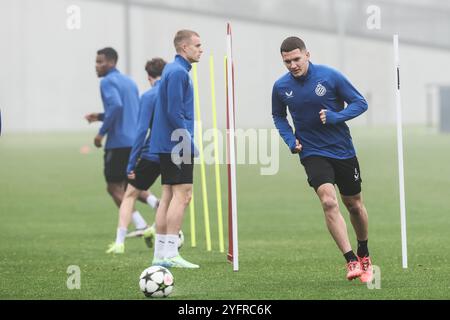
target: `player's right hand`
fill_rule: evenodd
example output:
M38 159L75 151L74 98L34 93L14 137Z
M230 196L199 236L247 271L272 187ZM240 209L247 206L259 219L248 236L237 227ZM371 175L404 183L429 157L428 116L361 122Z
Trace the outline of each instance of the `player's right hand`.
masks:
M97 134L94 139L94 144L97 148L101 148L102 146L102 142L103 136L99 134Z
M321 109L321 111L319 113L320 119L323 124L326 124L327 120L327 111L329 110L325 109Z
M292 151L295 154L301 152L302 148L302 146L299 141L300 140L296 139L296 145Z
M127 176L128 176L128 179L133 180L135 179L135 175L134 171L130 171Z

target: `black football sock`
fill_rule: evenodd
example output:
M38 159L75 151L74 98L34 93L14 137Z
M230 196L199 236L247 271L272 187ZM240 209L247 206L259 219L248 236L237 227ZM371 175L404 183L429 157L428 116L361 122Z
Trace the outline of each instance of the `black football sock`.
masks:
M367 257L369 256L368 245L367 247L368 240L362 241L358 240L358 246L357 253L358 257L364 258L362 257Z
M348 263L352 261L356 261L358 260L356 256L352 250L344 254L344 256L347 262Z

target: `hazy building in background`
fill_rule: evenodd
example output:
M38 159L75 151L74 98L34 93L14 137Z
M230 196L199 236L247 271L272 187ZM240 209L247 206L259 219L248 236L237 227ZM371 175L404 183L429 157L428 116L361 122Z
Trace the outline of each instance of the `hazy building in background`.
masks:
M178 29L187 28L200 32L205 52L198 67L200 96L204 129L212 124L209 70L209 56L214 55L219 125L224 128L225 116L224 57L226 50L226 21L233 24L237 114L236 127L273 127L271 116L271 93L273 82L286 71L280 58L279 45L285 37L295 35L304 39L311 53L311 62L330 65L344 72L369 101L369 111L350 124L378 126L395 124L395 104L392 35L399 32L404 120L407 124L435 124L439 115L436 99L439 95L438 85L450 85L450 3L441 1L398 0L394 1L320 0L243 0L238 2L222 0L171 1L133 0L1 0L0 5L0 48L2 69L0 75L0 107L2 111L3 131L82 130L91 129L83 119L83 115L94 110L102 111L98 80L95 74L95 57L97 49L107 46L115 47L120 54L118 68L133 77L143 92L148 86L144 69L145 61L157 55L171 61L174 55L173 36Z

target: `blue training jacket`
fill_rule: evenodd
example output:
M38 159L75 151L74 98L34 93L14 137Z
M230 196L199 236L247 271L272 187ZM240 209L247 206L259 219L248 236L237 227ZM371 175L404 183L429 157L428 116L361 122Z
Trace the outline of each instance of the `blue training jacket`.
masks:
M104 149L110 149L127 147L131 147L134 142L136 134L136 129L139 110L139 94L137 86L133 80L122 74L116 68L112 68L101 81L100 85L101 95L105 112L100 117L103 123L99 131L100 136L108 135Z
M138 127L135 140L131 151L126 173L129 173L135 169L138 158L142 158L151 161L159 163L159 155L149 152L149 146L150 138L145 139L150 128L151 130L151 123L154 112L158 91L160 81L156 81L153 87L151 88L142 95L140 101L140 105L138 121Z
M348 159L356 155L349 129L345 122L365 112L368 108L366 100L340 72L324 65L315 65L310 62L307 73L297 79L289 72L275 82L272 93L272 114L275 125L284 141L292 152L295 147L296 137L302 146L302 150L299 155L301 159L314 155L340 159ZM321 109L327 109L326 116L326 124L322 124L319 113ZM295 128L295 133L288 122L286 108L288 108ZM344 102L348 104L344 109Z
M159 154L162 153L172 153L174 147L182 141L190 146L192 154L196 152L194 144L194 115L193 88L189 73L192 67L190 63L180 55L176 55L174 61L165 66L161 77L154 117L150 141L150 152ZM180 138L173 142L171 138L173 132L178 129L182 133L187 140Z

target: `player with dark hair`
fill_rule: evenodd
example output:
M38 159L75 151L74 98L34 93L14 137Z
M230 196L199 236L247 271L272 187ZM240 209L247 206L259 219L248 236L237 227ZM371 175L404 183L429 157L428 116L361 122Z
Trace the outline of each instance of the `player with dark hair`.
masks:
M104 162L104 174L107 185L107 190L115 203L119 208L122 200L127 182L127 178L126 169L131 149L136 136L136 130L139 107L139 94L138 89L134 81L128 77L120 73L116 66L118 59L117 51L108 47L97 51L96 62L96 72L99 78L103 78L100 83L100 88L102 100L104 108L104 113L91 113L85 116L86 120L90 123L97 121L103 121L102 125L94 139L95 146L99 148L102 147L103 136L107 135L107 140L105 145ZM157 204L157 198L145 190L139 194L139 200L148 204L154 209ZM132 216L133 222L137 229L145 229L147 225L139 212L135 211Z
M132 148L127 168L128 184L119 209L119 218L116 239L110 246L106 253L124 253L125 248L124 244L128 226L130 222L135 203L141 192L150 188L159 176L160 172L159 156L149 152L149 140L148 134L151 129L158 90L160 78L166 62L160 58L155 58L147 62L145 68L151 87L148 91L143 94L140 100L139 118L138 123L137 135ZM151 247L155 232L154 226L145 229L142 233L148 246Z
M274 122L280 134L292 153L298 153L307 175L309 185L313 187L320 200L324 212L327 226L338 247L347 261L347 280L358 278L363 282L371 281L373 272L367 244L368 240L368 215L362 199L361 188L361 173L349 129L345 122L358 116L368 109L366 100L340 72L324 65L317 65L310 62L310 54L302 40L296 37L289 37L283 41L280 48L282 60L289 72L275 82L272 94L272 114ZM357 256L353 251L348 237L346 224L340 212L334 184L338 187L343 202L350 214L350 218L358 240ZM288 122L286 107L291 115L295 129L294 132Z

